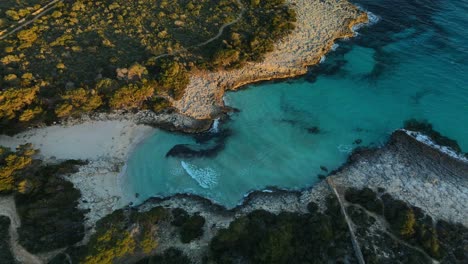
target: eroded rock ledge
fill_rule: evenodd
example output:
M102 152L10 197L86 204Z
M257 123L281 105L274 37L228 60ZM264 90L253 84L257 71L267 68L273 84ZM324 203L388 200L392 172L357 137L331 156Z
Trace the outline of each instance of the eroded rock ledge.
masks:
M439 220L460 224L468 228L468 210L466 206L468 199L468 163L442 152L431 146L419 141L404 130L397 130L392 135L388 143L381 149L357 149L349 158L348 162L339 169L328 176L343 195L345 190L351 188L369 188L375 192L383 192L412 206L419 208L435 221ZM309 203L314 202L323 210L326 206L326 197L333 193L325 180L312 187L299 191L288 191L271 189L267 191L257 191L250 193L240 205L230 210L213 203L209 200L195 195L181 194L165 198L152 198L137 208L142 212L161 205L166 208L181 208L192 214L200 213L206 220L205 233L201 239L196 243L197 247L187 247L162 233L159 253L170 247L182 248L185 253L190 256L201 256L206 250L211 239L220 229L227 228L234 219L257 210L264 210L277 214L284 212L307 213Z
M322 57L330 50L337 39L348 38L354 36L353 27L356 25L369 22L367 14L359 9L348 1L320 0L287 0L288 4L294 9L297 15L296 27L289 35L275 45L274 51L265 55L263 62L249 63L240 69L211 72L206 71L194 72L190 78L190 82L181 100L172 102L174 106L181 114L198 119L211 119L216 117L224 106L223 97L226 90L234 90L244 85L256 82L293 77L306 74L307 67L318 63Z
M355 150L342 167L335 171L331 172L329 176L337 186L360 188L383 189L396 198L403 200L428 212L433 218L462 223L463 225L468 226L466 201L468 201L468 163L450 156L430 146L419 141L402 130L396 130L385 147L376 149L364 148ZM306 212L308 203L312 201L322 205L325 196L331 193L326 182L322 181L313 187L302 190L294 191L281 190L273 187L263 191L254 191L248 194L240 205L230 210L225 208L197 195L185 194L180 194L164 198L152 198L138 207L143 210L160 205L171 207L180 207L190 212L204 211L217 212L229 214L244 214L258 209L262 209L276 213L283 211L298 212Z

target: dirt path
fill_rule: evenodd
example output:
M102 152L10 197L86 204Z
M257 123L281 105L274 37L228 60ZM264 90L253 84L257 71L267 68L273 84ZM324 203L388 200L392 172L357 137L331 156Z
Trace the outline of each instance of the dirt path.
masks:
M372 212L371 212L362 206L358 204L352 204L355 206L363 210L364 212L378 221L378 224L383 227L382 232L383 232L390 236L391 238L399 243L403 244L403 245L416 251L425 256L426 258L431 260L433 264L438 264L439 262L430 256L424 251L420 248L412 245L396 236L392 233L388 231L390 228L389 224L382 218L382 216L376 214ZM346 201L345 204L349 204Z
M359 252L356 254L359 255L360 263L365 263L360 247L358 243L357 239L354 234L353 221L349 219L345 209L350 205L344 198L344 191L340 188L336 186L331 178L327 178L327 182L332 189L339 202L343 212L345 216L346 221L351 231L351 236L353 241L353 245ZM358 204L352 204L357 207L360 208L370 216L377 220L381 227L383 227L382 232L384 232L388 235L395 241L424 255L426 258L431 260L433 264L438 264L439 262L431 257L424 251L422 249L412 245L405 241L399 238L392 233L386 230L390 230L390 226L381 216L369 211L365 208Z
M194 48L198 48L206 45L214 41L220 37L224 32L225 28L232 25L236 23L242 19L243 15L245 12L245 8L241 1L237 0L237 2L240 6L241 7L241 11L235 20L232 21L227 23L223 24L218 31L218 34L211 38L203 42L183 49L175 52L162 54L155 57L155 59L157 59L165 57L177 55L190 49Z
M16 208L14 201L13 196L0 196L0 215L5 215L3 216L9 217L11 222L9 230L10 236L10 245L12 252L16 259L19 263L30 264L42 264L43 262L36 256L30 253L19 244L18 239L19 236L17 232L17 228L21 226L20 218L17 213Z
M1 32L0 33L0 40L4 39L10 35L18 31L32 23L38 19L46 13L52 9L55 8L55 4L64 0L53 0L33 13L34 17L28 21L26 23L24 19L19 20L17 23L18 26L10 31L5 30Z
M359 244L355 235L354 227L352 223L349 218L344 205L342 201L343 198L337 190L335 185L333 181L329 176L327 179L328 186L329 185L338 201L341 209L341 211L347 224L349 230L354 251L359 264L365 264L365 261Z

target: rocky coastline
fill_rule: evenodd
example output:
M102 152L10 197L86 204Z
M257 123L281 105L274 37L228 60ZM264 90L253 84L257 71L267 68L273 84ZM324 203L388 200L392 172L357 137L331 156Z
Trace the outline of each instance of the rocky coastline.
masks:
M126 159L132 149L142 140L149 135L156 132L155 127L167 130L188 133L195 133L209 130L214 120L233 110L224 106L223 97L225 91L236 89L246 84L261 81L293 77L305 74L308 66L318 63L324 54L330 50L337 39L354 36L353 26L368 22L367 14L347 1L320 1L292 0L287 1L297 13L297 22L295 30L286 38L275 45L275 50L267 54L262 62L249 63L242 68L228 71L206 72L194 72L183 98L176 102L171 102L174 108L161 112L141 111L137 112L119 111L111 113L94 113L76 118L70 118L47 127L34 128L11 137L0 135L0 144L14 148L19 144L32 143L40 150L40 158L48 162L69 159L80 159L87 160L88 164L81 167L79 172L68 177L83 194L80 205L81 209L92 210L88 214L88 227L92 227L99 218L128 203L120 184ZM71 154L64 151L66 149L78 149ZM100 131L101 136L94 134L93 130ZM102 186L101 190L96 190L95 186ZM61 147L56 144L66 144Z
M33 129L14 137L0 136L0 145L13 146L31 141L40 142L38 147L45 162L52 163L65 159L81 159L89 161L78 172L65 176L82 193L79 208L88 211L86 220L87 236L81 243L86 243L92 233L97 221L118 209L122 208L145 212L160 206L171 210L180 208L191 214L201 215L205 220L203 237L189 244L182 243L169 232L159 231L157 254L173 247L180 249L197 264L206 253L210 242L219 231L228 227L236 219L261 209L274 214L287 212L301 214L310 212L310 203L317 204L319 212L327 209L327 198L334 194L335 187L339 196L345 196L345 191L351 188L359 189L368 188L380 195L384 193L424 211L432 220L452 222L468 228L468 161L465 157L448 147L440 146L423 133L402 129L394 132L385 146L378 148L359 148L352 152L347 162L338 169L329 173L326 179L313 186L297 190L285 190L274 187L249 192L238 206L229 209L206 198L190 194L179 194L162 198L152 198L137 206L129 205L121 183L128 155L137 144L150 135L157 132L154 127L176 132L197 133L209 130L213 124L213 120L224 116L232 110L225 106L223 100L224 93L229 90L236 90L250 83L296 77L306 74L309 66L319 63L323 56L330 50L337 39L348 38L355 34L353 28L369 21L368 15L346 1L323 1L289 0L289 4L297 10L298 24L294 32L276 45L274 52L267 54L264 62L248 63L243 69L215 72L193 72L185 96L180 100L171 102L174 108L157 113L149 111L102 113L95 113L75 119L69 119L48 128ZM52 141L57 130L62 137L79 137L70 145L50 146L60 144L64 141ZM80 144L84 145L83 153L73 152L63 155L61 148L67 149ZM66 134L77 128L76 135L85 130L89 138ZM90 137L94 134L104 134L113 140ZM98 142L103 144L90 149L85 146ZM325 16L332 16L337 19L321 20ZM350 202L345 203L352 207Z
M468 226L466 217L467 211L463 212L464 205L463 201L468 200L468 191L464 190L468 188L468 163L465 159L456 158L433 147L423 142L419 141L405 130L401 129L394 132L385 146L381 148L358 148L352 152L346 163L336 170L330 172L327 178L331 178L337 185L360 188L367 187L375 189L382 188L391 191L388 184L393 184L394 179L388 176L389 172L385 171L375 172L375 176L366 178L367 183L354 182L362 177L356 177L355 169L370 170L379 170L384 164L370 162L371 160L384 159L384 162L390 162L389 155L399 158L394 163L405 165L399 169L412 173L415 181L423 186L428 186L427 182L434 179L428 179L427 176L435 172L440 176L439 183L446 181L464 197L459 197L459 215L445 212L438 212L434 211L432 216L437 219L460 222ZM135 207L143 211L159 205L172 207L173 206L183 208L189 212L196 212L198 208L204 208L209 211L233 214L246 213L253 210L262 209L272 212L290 211L305 212L307 203L313 201L319 204L323 202L322 198L331 193L325 180L315 185L298 190L291 190L281 189L273 186L262 190L255 190L247 194L243 200L235 207L229 209L206 198L194 194L182 193L162 198L154 197ZM443 198L430 204L416 204L429 211L438 203L442 203ZM379 183L370 185L372 178L381 178ZM398 195L400 199L413 203L402 195L395 192L394 195ZM421 168L419 173L411 172L412 167ZM392 171L392 175L397 175L401 171ZM417 196L426 194L418 190ZM391 167L385 163L387 168Z
M457 158L443 152L426 142L419 141L416 136L417 132L410 133L406 130L401 129L394 132L385 146L381 148L359 148L352 153L345 164L328 175L327 179L311 187L300 190L283 190L272 187L265 190L259 190L249 193L239 205L230 209L224 207L206 198L190 194L177 194L169 197L159 198L152 198L134 208L143 212L159 206L169 209L180 208L191 214L198 214L206 218L205 232L202 238L196 242L196 246L187 246L177 241L169 235L162 233L160 239L161 245L160 252L172 247L178 248L193 259L197 259L205 253L211 240L220 230L228 227L231 222L240 217L258 210L263 210L275 214L287 212L303 214L308 212L308 204L313 203L318 205L319 210L326 210L326 200L333 192L330 181L342 196L348 188L368 188L376 192L385 193L423 211L430 217L436 221L445 221L462 225L468 228L466 200L468 202L468 163L463 159Z
M210 72L202 71L193 73L185 93L181 100L171 102L179 113L198 119L211 119L216 118L224 107L223 96L226 90L235 90L248 84L264 81L290 78L306 74L309 66L319 63L323 56L330 51L336 40L353 37L355 33L354 29L357 25L369 23L368 15L347 1L323 1L289 0L288 4L296 11L297 17L296 28L287 37L276 44L273 52L267 54L262 62L249 63L240 69L225 71Z

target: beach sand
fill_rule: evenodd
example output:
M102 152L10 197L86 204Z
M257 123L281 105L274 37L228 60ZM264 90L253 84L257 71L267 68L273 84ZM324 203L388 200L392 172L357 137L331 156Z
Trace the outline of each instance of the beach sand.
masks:
M122 115L116 114L100 115L96 118L84 117L66 125L56 125L49 127L30 130L12 137L0 136L0 145L14 148L20 144L31 143L40 151L40 158L47 162L52 162L69 159L80 159L90 161L87 165L81 166L79 172L66 177L82 192L80 207L88 210L86 225L92 228L97 220L109 213L128 204L130 200L121 184L124 165L130 151L136 144L156 131L155 129L144 125L138 125L135 116L130 114ZM345 0L288 0L289 5L296 10L297 16L296 30L276 45L276 50L268 54L263 62L247 64L244 68L231 71L207 72L192 72L190 83L183 98L173 104L183 115L198 119L210 118L223 104L222 98L226 89L234 89L246 84L257 81L291 77L307 73L307 66L318 63L323 55L330 50L336 39L353 36L352 26L367 22L367 15Z
M19 144L32 143L34 147L40 151L38 157L49 163L53 163L64 160L71 159L88 160L88 164L80 167L78 172L67 177L82 193L80 208L92 210L87 215L87 226L91 228L98 219L130 203L125 197L120 175L128 155L135 146L145 138L157 132L154 128L143 125L136 125L132 120L109 120L107 121L89 121L79 124L62 126L58 125L32 130L11 137L0 135L0 145L15 149Z

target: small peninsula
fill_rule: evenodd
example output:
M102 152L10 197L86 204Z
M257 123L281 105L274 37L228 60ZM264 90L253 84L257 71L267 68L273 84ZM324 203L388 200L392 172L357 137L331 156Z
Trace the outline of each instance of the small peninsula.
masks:
M108 64L115 69L109 71L110 79L96 72L94 64L80 70L33 68L41 70L37 74L46 76L55 71L54 78L62 78L76 72L87 74L95 73L100 76L76 77L102 87L102 97L92 84L80 88L67 87L67 81L54 81L49 84L65 91L40 94L53 88L12 88L18 85L32 85L17 78L11 82L4 82L13 87L4 91L2 103L5 109L2 128L6 134L12 129L22 131L21 127L51 125L47 127L29 130L12 137L0 136L0 144L13 149L22 144L31 143L39 149L43 160L53 160L75 159L88 160L88 164L80 167L80 171L69 178L80 189L85 201L95 201L81 206L92 211L89 215L91 227L100 218L116 209L128 204L129 199L124 195L119 177L128 155L135 144L154 132L150 126L186 131L197 131L209 129L213 119L222 113L223 106L222 97L225 90L237 88L247 83L278 78L285 78L305 74L308 66L319 62L321 57L330 49L336 39L353 36L352 26L367 22L367 14L346 1L318 1L314 2L294 0L286 3L280 1L276 4L259 1L258 6L255 1L220 3L219 14L239 14L239 17L224 18L224 21L238 21L227 29L233 31L250 29L242 22L250 16L258 16L255 12L281 14L290 18L278 18L282 23L278 24L278 35L273 39L268 38L256 44L270 49L257 51L257 59L238 55L237 65L228 65L208 66L202 62L196 67L194 56L208 47L196 47L183 52L183 46L171 56L172 46L165 46L173 42L166 40L161 43L165 50L156 52L147 60L166 60L168 56L173 57L170 61L174 64L164 73L159 69L153 69L155 82L140 79L151 73L143 62L125 62ZM42 23L59 23L60 19L69 19L79 11L89 17L89 31L96 31L95 27L117 27L109 21L102 25L96 25L90 22L100 13L87 13L85 2L75 3L60 3L57 7L67 10L71 8L70 14L63 12L57 20L42 17ZM98 47L110 54L128 52L123 46L114 46L78 41L84 45L88 45L91 53ZM6 54L6 58L21 57L10 53L30 51L39 53L40 45L49 45L47 41L36 37L37 45L28 44ZM105 109L105 102L111 103L112 99L105 96L131 100L131 104L122 105L110 113L100 112ZM20 69L33 66L28 62L19 60L4 63L5 69L13 71L7 75L23 76L12 65L26 63ZM21 123L21 116L39 108L56 108L51 112L39 110L40 114ZM60 45L50 45L52 49L70 49L69 44L78 42L72 39L64 39ZM159 86L164 80L157 81L159 77L166 79L168 90L183 87L182 92L178 95ZM121 5L100 6L109 11L127 8L123 0ZM70 23L69 27L84 34L79 23ZM214 9L207 2L193 10ZM227 48L219 35L217 44L217 49ZM51 106L36 106L43 102L64 102ZM71 110L65 116L56 113L63 107ZM187 66L194 64L192 72L181 64L185 57ZM75 56L85 62L94 60L82 58L80 49ZM223 37L230 37L238 33L223 31ZM19 41L12 36L7 37L11 45ZM175 26L173 33L181 37L180 28ZM166 6L168 13L178 9L173 6ZM214 49L213 54L204 58L208 60L220 52ZM173 21L168 18L167 27L174 27ZM40 63L46 63L43 58L33 56ZM38 35L42 27L37 26L38 33L31 30L31 34ZM247 52L240 41L237 48ZM120 76L125 65L127 76ZM70 63L76 66L76 61L69 57ZM222 23L215 20L209 27ZM19 98L32 98L23 103ZM249 32L245 32L243 36L252 38ZM180 7L179 13L190 10ZM62 98L46 99L49 95ZM205 15L213 16L212 12L205 11ZM258 24L259 28L266 30L266 26ZM154 100L161 103L152 107ZM135 21L143 28L142 21ZM118 90L114 88L128 83ZM148 35L158 41L159 37ZM269 23L266 19L257 22ZM17 90L26 93L17 95ZM105 35L95 37L103 39ZM231 43L230 49L236 49ZM204 23L200 27L208 27ZM28 10L34 7L24 7Z
M375 16L347 0L113 0L5 0L0 6L0 261L9 264L122 263L139 264L162 263L278 263L468 263L468 155L462 145L427 121L404 115L405 122L378 144L354 137L348 145L337 141L332 148L347 162L338 167L316 166L321 175L310 173L311 181L294 189L272 185L251 189L236 206L230 207L206 196L194 194L190 188L164 196L140 196L127 181L130 156L146 141L158 135L187 135L197 144L178 142L164 155L168 160L172 157L199 158L205 162L222 152L237 131L225 127L240 111L226 102L226 92L239 90L251 84L305 76L306 81L315 82L317 77L310 75L311 67L318 67L328 53L336 49L338 41L357 37L357 28L374 23ZM316 135L334 135L328 127L282 117L275 121L298 133L281 135L312 143ZM374 82L384 66L375 53L385 53L383 46L370 56L363 47L362 62L351 76L359 82ZM203 189L211 188L209 173L189 174L191 164L176 160L183 168L174 168L175 174L180 173ZM348 63L342 55L321 70L330 76ZM279 105L298 116L311 114L293 106L296 101L285 104L282 90ZM372 133L360 118L349 111L356 128L363 135ZM416 106L429 92L424 92L411 98ZM292 152L284 151L283 157L294 160ZM210 168L192 167L199 172L210 172ZM401 38L413 33L394 31ZM365 60L374 56L375 66ZM246 140L242 144L255 144Z

